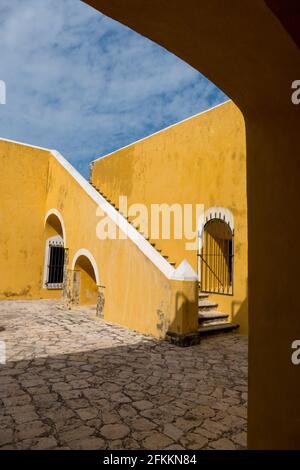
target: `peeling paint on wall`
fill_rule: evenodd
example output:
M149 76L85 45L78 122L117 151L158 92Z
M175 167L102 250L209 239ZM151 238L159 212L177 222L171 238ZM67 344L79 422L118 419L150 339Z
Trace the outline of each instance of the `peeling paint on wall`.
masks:
M2 295L6 298L21 297L26 297L30 296L31 286L28 286L17 292L11 291L4 291L2 294L0 291L0 295Z
M98 299L97 304L96 313L99 318L104 318L104 312L105 300L104 291L104 287L100 286L98 286Z
M158 321L156 326L160 337L164 339L165 335L168 330L170 322L167 316L161 307L157 311L157 319Z

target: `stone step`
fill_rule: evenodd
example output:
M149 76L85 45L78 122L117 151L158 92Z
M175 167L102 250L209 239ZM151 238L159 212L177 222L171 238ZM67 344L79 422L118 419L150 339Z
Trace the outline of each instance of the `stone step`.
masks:
M207 326L200 326L198 330L201 336L217 334L229 332L239 328L239 324L231 323L227 322L227 323L215 325Z
M208 310L210 311L200 311L198 314L198 321L200 326L204 326L215 325L221 324L228 323L228 319L229 315L218 311L212 310Z
M199 299L198 302L198 306L200 310L209 310L214 309L218 307L218 304L215 302L205 299Z
M200 299L207 299L209 296L209 294L207 293L199 292L198 297Z

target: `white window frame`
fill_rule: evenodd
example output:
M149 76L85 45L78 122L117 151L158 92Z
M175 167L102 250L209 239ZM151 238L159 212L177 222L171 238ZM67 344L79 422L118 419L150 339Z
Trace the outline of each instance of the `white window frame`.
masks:
M63 287L63 283L53 283L51 284L47 283L47 282L49 275L50 249L50 244L52 243L56 243L58 247L59 246L64 247L64 241L62 237L58 235L48 238L46 241L45 253L44 270L43 288L50 290L61 290Z

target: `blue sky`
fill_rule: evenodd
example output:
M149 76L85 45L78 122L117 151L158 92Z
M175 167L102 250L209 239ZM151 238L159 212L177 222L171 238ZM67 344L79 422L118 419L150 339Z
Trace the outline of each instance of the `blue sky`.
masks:
M92 160L163 128L226 100L226 96L202 75L173 55L127 28L100 14L78 0L0 0L0 80L6 81L7 93L7 105L0 105L0 137L21 141L58 150L84 175L88 177L88 164Z

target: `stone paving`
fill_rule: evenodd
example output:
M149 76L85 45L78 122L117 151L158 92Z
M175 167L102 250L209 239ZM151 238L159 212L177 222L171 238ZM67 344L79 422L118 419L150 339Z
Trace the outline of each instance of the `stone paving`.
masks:
M6 341L7 364L0 366L0 449L186 449L244 449L246 444L247 368L247 338L233 333L203 339L201 345L188 348L180 348L92 317L89 309L66 310L56 301L1 301L0 306L0 326L6 327L0 334L0 341Z

